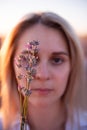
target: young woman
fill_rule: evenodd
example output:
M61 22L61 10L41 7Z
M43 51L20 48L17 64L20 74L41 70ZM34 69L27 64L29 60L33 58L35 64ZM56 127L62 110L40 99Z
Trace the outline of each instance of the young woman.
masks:
M27 125L27 130L81 130L86 130L87 126L86 119L82 123L84 113L83 104L81 104L82 98L82 93L85 86L85 78L83 56L83 52L80 46L79 41L76 35L70 25L62 18L56 14L51 12L44 12L40 13L34 13L24 16L14 28L6 39L2 47L1 52L1 74L2 88L1 92L2 96L2 122L4 130L20 130L20 103L18 90L18 86L25 86L25 79L18 80L17 76L19 72L16 66L14 59L23 51L25 47L25 43L30 42L34 40L39 41L39 45L38 60L36 67L37 72L33 81L31 82L30 87L32 91L31 95L29 97L28 102ZM23 75L26 72L22 71Z

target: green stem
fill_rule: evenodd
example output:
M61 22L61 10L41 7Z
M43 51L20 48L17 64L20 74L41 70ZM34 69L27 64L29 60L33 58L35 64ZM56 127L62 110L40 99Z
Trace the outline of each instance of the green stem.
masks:
M28 96L25 95L23 101L22 98L22 94L20 92L20 105L21 117L22 115L21 119L22 117L21 122L20 130L26 130L26 121L27 115L28 101ZM26 88L29 89L29 84L30 84L27 80L26 78Z

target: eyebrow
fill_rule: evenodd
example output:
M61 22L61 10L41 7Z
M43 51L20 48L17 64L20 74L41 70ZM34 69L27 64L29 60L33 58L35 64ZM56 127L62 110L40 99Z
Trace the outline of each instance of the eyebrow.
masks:
M69 56L69 54L70 53L61 51L59 52L53 52L52 55L64 55Z

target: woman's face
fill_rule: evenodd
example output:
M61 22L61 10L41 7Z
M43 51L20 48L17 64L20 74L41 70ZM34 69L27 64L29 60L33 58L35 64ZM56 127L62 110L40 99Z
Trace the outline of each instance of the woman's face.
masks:
M46 26L39 24L37 24L32 27L27 29L21 36L18 42L18 48L16 52L15 57L17 57L25 48L25 43L28 41L38 40L40 43L38 48L39 48L38 58L38 63L36 67L37 72L35 78L31 83L30 86L31 91L32 89L32 94L30 95L29 100L32 104L49 104L58 103L58 101L60 101L63 94L64 94L67 84L70 72L70 59L67 45L66 40L62 33L59 31L55 29L46 27ZM21 79L18 83L19 85L24 86L26 85L25 80L26 79ZM14 62L14 64L15 74L18 75L19 71L15 64ZM25 72L21 70L21 74L22 72L24 74Z

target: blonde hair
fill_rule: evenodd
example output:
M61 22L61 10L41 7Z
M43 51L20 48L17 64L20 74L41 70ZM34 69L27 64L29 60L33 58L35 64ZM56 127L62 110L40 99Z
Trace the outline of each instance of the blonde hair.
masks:
M66 105L67 104L68 104L71 115L73 115L73 111L74 106L79 106L78 102L75 101L79 100L79 95L77 98L78 92L78 90L82 90L85 82L84 75L83 53L82 49L81 49L79 41L71 26L69 25L67 21L66 21L61 17L51 12L44 12L42 13L35 13L29 14L23 17L19 22L13 29L9 35L7 37L1 49L1 76L2 88L1 92L2 96L2 108L4 115L4 120L5 126L8 126L13 119L14 121L15 116L19 110L19 97L17 87L17 83L14 72L13 63L14 54L16 50L17 46L17 41L21 36L21 35L27 28L32 26L35 24L40 23L45 25L46 26L54 28L59 30L60 29L66 38L67 40L67 45L69 49L71 61L71 71L67 87L66 91L62 97Z

